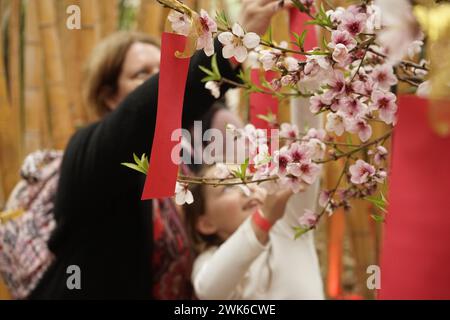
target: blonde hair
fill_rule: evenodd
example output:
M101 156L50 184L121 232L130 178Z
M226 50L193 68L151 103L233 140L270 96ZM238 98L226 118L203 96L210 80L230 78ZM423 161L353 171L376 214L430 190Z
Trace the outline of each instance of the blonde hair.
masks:
M113 96L118 91L118 82L126 56L131 46L135 43L145 43L153 45L159 48L160 44L158 40L146 34L137 32L129 32L122 31L113 34L107 37L95 47L85 66L84 75L83 99L87 106L95 111L97 116L102 117L106 115L110 110L107 104L107 99Z

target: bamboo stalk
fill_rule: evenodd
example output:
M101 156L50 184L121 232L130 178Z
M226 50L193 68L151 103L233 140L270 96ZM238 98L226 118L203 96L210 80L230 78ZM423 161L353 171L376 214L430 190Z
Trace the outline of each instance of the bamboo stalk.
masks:
M88 119L88 113L87 108L83 105L81 85L82 83L82 76L83 54L80 49L82 42L82 31L75 29L68 29L66 23L69 16L66 12L67 8L72 5L80 6L80 0L66 0L57 2L61 7L57 9L62 14L59 19L59 33L64 40L61 43L61 48L65 69L65 80L69 102L69 107L72 113L74 125L76 127L80 127L87 123Z
M80 40L79 46L78 50L80 55L78 60L79 66L83 66L94 48L99 41L101 37L101 33L100 18L99 10L98 1L88 0L80 0L80 6L82 14L82 21ZM84 105L89 120L97 119L95 113Z
M6 77L3 66L3 59L1 59L0 64L0 128L3 128L4 123L2 123L2 109L9 106L9 102L7 99L5 81L5 77ZM5 205L6 201L6 194L4 190L2 154L3 154L2 143L2 135L0 131L0 211L2 211ZM3 51L2 47L3 43L3 26L4 25L0 24L0 57L3 57ZM0 21L4 21L3 1L0 0Z
M100 11L101 17L101 36L104 37L114 32L118 29L118 16L119 16L117 0L99 0L99 5L101 9Z
M45 71L46 73L46 82L51 122L53 145L55 148L62 149L66 146L68 140L74 131L74 125L72 121L72 116L69 107L67 89L65 85L65 81L62 57L57 29L56 10L55 0L37 0L37 6L40 23L40 32L43 45Z
M44 92L44 77L43 62L41 38L39 32L39 23L37 13L37 2L34 0L29 2L26 11L25 34L25 46L24 99L24 149L26 154L33 152L43 147L48 147L50 142L46 103Z
M3 27L0 23L0 95L0 212L4 207L7 194L5 189L6 185L6 175L8 171L4 171L6 163L4 161L8 159L5 156L7 150L4 146L4 138L8 138L5 130L8 129L6 125L11 113L11 107L9 103L6 84L6 76L3 61ZM3 281L0 276L0 300L8 300L11 298L7 289ZM4 1L0 0L0 21L3 21L4 15L3 7Z
M160 4L153 0L141 0L141 7L139 11L138 20L138 30L148 34L156 37L160 37L164 29L166 21L165 21L168 14L168 10L162 7Z
M3 59L0 60L0 135L1 142L0 159L1 172L3 177L3 189L6 196L10 193L19 179L19 170L21 162L22 153L21 146L21 126L20 121L21 117L20 66L20 14L21 4L19 0L10 0L10 7L9 34L9 49L8 53L9 61L9 65L10 99L8 99L8 89L6 81L6 72ZM4 57L3 50L3 32L0 33L0 57Z

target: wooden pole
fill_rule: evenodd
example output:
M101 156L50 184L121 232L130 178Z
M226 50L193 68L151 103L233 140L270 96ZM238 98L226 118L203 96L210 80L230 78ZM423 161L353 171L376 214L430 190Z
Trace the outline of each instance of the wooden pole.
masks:
M141 0L141 6L139 11L138 20L138 30L148 34L159 38L164 30L165 23L166 18L168 14L168 10L163 8L160 4L155 1L151 0Z
M92 51L97 44L101 38L101 31L100 20L99 5L98 1L88 0L80 0L80 4L82 16L81 23L82 21L81 30L80 41L78 50L80 55L78 61L80 69L85 64ZM97 119L95 113L86 106L84 107L88 115L88 119L91 120Z
M100 11L101 29L101 34L102 38L114 32L118 29L118 4L117 0L99 0Z
M48 115L44 91L44 76L41 38L39 32L39 22L37 14L37 1L33 0L28 3L26 10L25 31L25 57L24 62L25 66L24 79L24 136L24 149L26 154L33 152L44 147L49 147L49 128Z
M21 2L18 0L10 0L10 7L9 34L9 46L8 50L9 64L9 100L8 97L8 87L6 81L6 72L2 58L0 61L0 134L1 143L0 158L0 163L3 180L3 189L6 196L10 193L19 179L19 170L21 163L22 156L21 107L21 76L20 57L21 53L20 48L20 20ZM3 50L3 31L0 36L0 57L4 57Z
M52 131L53 146L58 149L64 149L74 130L74 125L72 121L72 116L69 107L69 102L65 84L65 80L61 50L57 28L56 11L55 0L38 0L37 4L40 23L40 33L43 44L46 78L47 91Z

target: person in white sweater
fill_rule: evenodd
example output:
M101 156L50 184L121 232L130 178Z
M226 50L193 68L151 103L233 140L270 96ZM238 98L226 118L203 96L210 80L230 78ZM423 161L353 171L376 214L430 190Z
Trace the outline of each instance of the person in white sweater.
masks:
M258 187L252 187L252 194L248 197L237 187L212 186L198 185L192 189L195 200L194 204L185 207L189 233L195 250L198 255L193 265L192 281L196 296L200 299L211 300L222 300L309 299L323 299L322 282L313 240L312 231L295 240L293 226L298 226L299 215L303 214L305 206L303 199L314 198L318 188L312 188L302 194L292 196L291 190L280 190L272 195L266 195L265 190ZM206 176L214 176L215 167L210 167L205 171Z

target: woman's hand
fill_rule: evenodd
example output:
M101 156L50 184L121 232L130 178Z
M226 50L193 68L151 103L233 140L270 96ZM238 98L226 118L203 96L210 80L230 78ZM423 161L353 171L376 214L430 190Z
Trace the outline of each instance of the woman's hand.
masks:
M291 4L287 4L283 1L277 0L242 0L242 8L240 17L239 22L242 26L246 32L254 32L262 36L267 30L270 24L272 17L279 11L284 8L293 6Z

